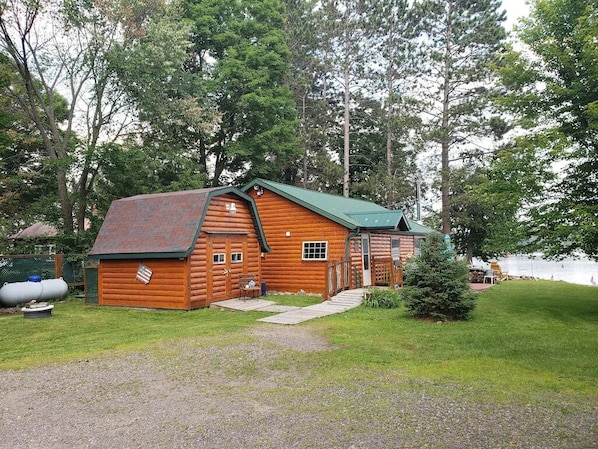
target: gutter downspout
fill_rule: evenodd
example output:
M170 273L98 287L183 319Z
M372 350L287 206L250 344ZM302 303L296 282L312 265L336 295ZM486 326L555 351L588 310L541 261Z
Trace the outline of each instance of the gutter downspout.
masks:
M360 234L361 230L360 228L356 228L356 229L350 232L347 236L345 242L345 256L347 261L351 259L350 258L349 243L352 238L356 237Z

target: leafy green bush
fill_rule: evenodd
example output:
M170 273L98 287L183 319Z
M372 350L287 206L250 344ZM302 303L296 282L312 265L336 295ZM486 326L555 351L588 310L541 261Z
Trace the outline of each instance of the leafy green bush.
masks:
M405 272L404 288L401 292L401 298L411 314L417 317L439 320L460 320L467 319L470 312L475 308L474 295L469 288L469 271L465 262L454 261L454 253L444 240L442 234L436 233L429 236L422 245L422 251L420 256L410 259L406 265Z
M384 308L389 309L398 307L400 303L400 296L396 291L392 290L375 289L371 289L367 292L366 292L362 301L362 304L368 307L377 308Z

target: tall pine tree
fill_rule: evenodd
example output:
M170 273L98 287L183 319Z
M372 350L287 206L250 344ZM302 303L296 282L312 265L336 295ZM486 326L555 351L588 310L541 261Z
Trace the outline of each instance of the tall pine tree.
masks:
M426 31L422 44L426 55L424 83L422 93L428 101L427 116L430 128L429 141L440 150L441 167L440 171L442 232L447 235L451 233L450 198L450 161L462 158L464 152L477 152L481 139L491 135L493 130L490 109L491 102L492 65L505 42L506 34L502 24L505 19L505 12L500 10L501 0L430 0L422 4Z
M299 130L299 140L303 153L301 162L287 178L287 182L301 185L305 188L324 188L328 185L336 185L342 177L342 170L329 156L330 146L328 142L329 130L334 128L334 115L330 110L324 82L325 76L325 67L324 60L320 58L325 43L319 38L319 25L316 0L285 0L287 7L286 36L290 52L290 69L287 79L293 93L300 121Z
M350 189L351 117L352 97L356 90L364 89L365 73L370 69L368 65L372 63L371 46L377 23L376 16L370 13L375 9L373 0L355 0L351 1L333 0L322 0L320 11L320 39L327 44L322 53L330 80L333 86L340 86L342 94L342 116L339 120L343 125L343 149L342 153L343 167L343 196L348 197Z

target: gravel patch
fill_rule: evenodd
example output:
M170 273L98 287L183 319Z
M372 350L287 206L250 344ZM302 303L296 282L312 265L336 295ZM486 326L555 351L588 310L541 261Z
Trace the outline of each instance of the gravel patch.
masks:
M271 325L255 327L249 333L262 341L266 341L301 352L319 351L323 351L335 349L337 347L329 343L325 338L310 332L309 328L301 326L294 326L270 324Z
M393 385L394 379L388 379L385 388L376 388L377 380L356 378L354 384L312 381L309 355L315 351L331 351L336 348L305 326L260 325L239 334L236 344L223 344L216 340L196 339L159 343L142 352L122 354L114 358L85 360L25 370L0 373L0 448L226 448L344 448L348 449L427 448L597 448L598 404L566 404L552 406L488 404L462 400L457 387L444 390L424 385Z

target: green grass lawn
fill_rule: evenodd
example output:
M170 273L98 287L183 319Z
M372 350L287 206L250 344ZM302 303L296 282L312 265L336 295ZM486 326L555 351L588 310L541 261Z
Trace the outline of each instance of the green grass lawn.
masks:
M207 336L217 334L226 334L255 324L255 315L236 313L215 309L204 309L189 311L142 310L84 305L81 300L69 300L61 303L56 303L51 318L35 319L24 319L21 314L0 316L0 369L17 369L57 361L67 361L82 358L90 358L118 351L141 349L152 343L180 338Z
M383 366L408 384L415 379L439 385L456 384L473 390L478 397L488 396L493 400L516 401L540 399L547 392L598 398L598 289L559 282L541 281L511 281L502 283L480 294L471 320L465 322L443 323L426 322L409 318L404 308L385 310L359 308L316 324L343 350L334 352L330 365L354 366L363 375L374 367ZM331 378L342 372L331 372ZM355 370L349 376L356 375Z
M510 281L499 284L480 294L471 321L439 324L409 318L404 308L385 310L362 307L302 324L327 338L337 350L302 353L290 352L277 362L278 367L301 365L307 373L305 382L349 382L353 378L371 378L373 386L387 382L400 382L410 389L422 383L440 388L450 385L454 391L480 399L488 398L499 401L543 401L547 395L556 394L560 397L598 399L598 289L550 281ZM78 299L56 304L52 318L24 320L21 314L0 316L0 369L21 369L36 365L87 358L118 356L119 351L142 350L162 341L191 338L224 344L234 344L239 341L239 332L253 326L270 326L255 319L269 314L262 312L229 312L216 309L205 309L188 312L143 310L86 306ZM282 304L310 305L319 300L313 297L274 296L267 298Z

